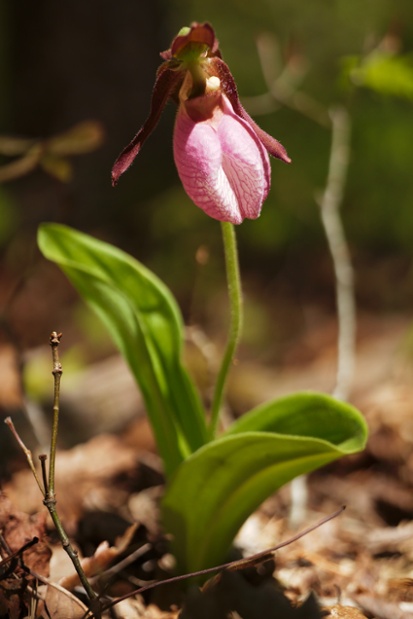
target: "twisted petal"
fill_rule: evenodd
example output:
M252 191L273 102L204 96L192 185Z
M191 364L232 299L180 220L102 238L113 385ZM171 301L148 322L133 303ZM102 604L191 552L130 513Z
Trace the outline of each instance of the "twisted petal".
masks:
M166 61L159 67L152 95L150 111L149 115L145 122L133 139L124 149L118 157L113 166L112 171L112 186L116 185L120 177L130 166L139 153L144 142L156 126L168 99L176 88L179 83L183 81L183 76L178 72L170 69Z
M270 186L270 165L267 151L248 122L236 115L228 99L223 94L219 104L211 117L201 122L195 122L188 114L183 103L179 108L174 131L174 157L180 178L187 193L196 205L212 217L219 220L239 224L246 218L255 219L260 215L262 204L268 193Z

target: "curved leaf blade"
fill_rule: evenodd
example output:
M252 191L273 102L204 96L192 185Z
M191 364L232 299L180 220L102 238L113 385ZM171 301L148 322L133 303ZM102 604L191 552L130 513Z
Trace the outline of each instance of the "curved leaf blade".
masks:
M218 440L201 448L179 467L166 492L163 503L163 516L166 529L174 535L173 548L180 572L196 571L222 562L239 528L250 514L273 492L296 476L310 472L342 456L361 450L364 446L367 434L365 421L359 412L347 405L323 395L311 394L302 394L260 407L259 412L254 411L250 422L246 421L244 431L231 430ZM289 399L295 427L294 433L276 433L268 431L251 431L252 420L258 428L274 425L278 407L285 430L289 429L286 414ZM336 431L327 430L325 425L336 425ZM274 420L268 424L268 416ZM303 435L298 432L301 427ZM312 435L308 432L311 427Z
M314 437L325 440L340 447L348 453L359 450L361 443L363 446L367 435L367 424L359 411L347 403L337 400L326 394L314 392L300 392L261 405L250 411L241 417L227 430L226 435L231 435L251 431L273 432L280 434Z
M157 277L132 257L114 247L65 226L54 224L44 224L39 228L38 244L45 257L54 262L62 269L83 298L102 319L131 369L141 389L167 475L171 475L179 463L206 441L206 425L200 401L181 361L182 345L182 322L179 310L170 292Z

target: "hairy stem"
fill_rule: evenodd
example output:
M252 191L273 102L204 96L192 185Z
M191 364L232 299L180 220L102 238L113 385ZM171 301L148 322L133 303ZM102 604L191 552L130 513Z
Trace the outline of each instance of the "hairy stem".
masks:
M208 430L210 438L214 438L217 429L224 390L228 374L239 340L242 328L243 320L243 309L242 294L236 237L234 227L231 223L225 222L221 222L221 226L223 239L228 289L230 305L230 324L228 338L225 351L217 378L213 397L211 413L211 418Z

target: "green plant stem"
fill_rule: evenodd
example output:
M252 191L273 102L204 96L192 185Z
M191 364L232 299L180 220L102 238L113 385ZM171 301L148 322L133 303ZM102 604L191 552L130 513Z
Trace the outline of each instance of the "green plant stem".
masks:
M209 438L213 439L216 433L225 385L228 374L241 333L243 321L243 309L242 294L236 237L234 226L228 222L221 222L224 248L228 290L230 303L230 322L229 333L225 351L217 378L212 402L211 417L208 429Z

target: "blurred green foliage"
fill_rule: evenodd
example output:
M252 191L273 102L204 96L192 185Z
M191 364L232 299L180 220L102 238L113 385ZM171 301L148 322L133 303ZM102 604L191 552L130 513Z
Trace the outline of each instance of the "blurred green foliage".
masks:
M378 49L365 58L351 57L346 61L349 78L357 85L364 86L384 95L389 95L401 97L411 101L413 100L413 55L405 56L396 55L392 50Z

